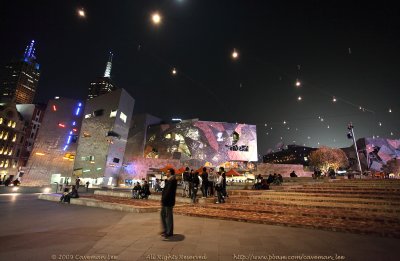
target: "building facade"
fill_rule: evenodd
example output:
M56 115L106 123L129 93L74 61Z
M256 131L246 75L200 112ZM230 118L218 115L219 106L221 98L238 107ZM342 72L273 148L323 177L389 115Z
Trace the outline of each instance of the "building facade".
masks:
M37 137L44 115L46 108L46 104L17 104L16 106L19 113L21 114L25 121L25 138L23 150L21 154L21 167L25 167L33 149L34 143Z
M126 151L124 157L124 162L131 162L131 159L141 157L143 158L147 136L147 130L149 126L153 125L157 125L161 124L162 120L156 117L149 114L138 114L134 115L132 119L128 137Z
M88 91L88 95L87 99L91 99L96 97L113 91L117 89L111 78L112 61L113 55L111 52L107 63L105 72L103 77L98 77L96 81L91 82Z
M33 39L31 43L26 49L22 60L14 61L8 64L4 68L4 74L3 79L1 83L0 94L1 100L4 102L12 102L24 104L29 104L33 103L35 96L40 76L39 64L36 61L35 52L34 41Z
M22 164L20 159L22 154L25 137L25 124L24 120L22 116L17 110L15 104L10 103L0 105L0 178L3 182L7 178L13 179L18 178L19 171Z
M357 140L357 145L359 157L362 169L363 172L367 171L378 172L391 172L393 168L392 165L397 163L398 160L400 160L400 139L374 138L361 138ZM353 145L349 147L341 149L346 153L349 160L350 169L357 171L359 170L357 156Z
M45 111L44 116L29 159L26 167L23 169L24 173L21 185L34 186L39 186L57 183L64 183L71 182L71 178L73 171L73 166L76 153L78 136L80 131L84 106L83 102L76 100L64 98L50 100Z
M77 154L74 165L74 175L81 178L81 180L88 181L92 184L106 186L117 186L118 184L120 171L123 166L123 160L126 148L129 130L130 128L134 105L134 99L123 89L118 89L111 92L94 98L87 101L85 108L81 132L79 137Z
M309 157L311 153L311 152L316 150L316 148L307 147L303 146L295 145L288 145L287 148L276 152L272 152L263 156L263 163L280 164L300 164L304 166L308 166L309 164Z

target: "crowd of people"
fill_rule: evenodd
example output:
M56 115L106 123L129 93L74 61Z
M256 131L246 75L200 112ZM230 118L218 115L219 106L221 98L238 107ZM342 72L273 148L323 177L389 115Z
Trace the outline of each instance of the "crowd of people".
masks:
M215 172L213 168L207 169L205 166L202 170L202 173L196 172L188 167L187 166L182 175L182 197L186 197L191 198L194 204L196 200L199 189L203 198L212 197L217 196L217 204L225 202L225 198L229 196L226 191L226 173L223 167L220 167L218 172Z

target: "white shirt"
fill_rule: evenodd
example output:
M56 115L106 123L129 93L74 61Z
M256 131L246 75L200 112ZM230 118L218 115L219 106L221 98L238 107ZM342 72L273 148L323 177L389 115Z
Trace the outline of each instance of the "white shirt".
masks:
M221 185L222 185L223 181L223 179L222 175L219 175L216 181L216 184Z

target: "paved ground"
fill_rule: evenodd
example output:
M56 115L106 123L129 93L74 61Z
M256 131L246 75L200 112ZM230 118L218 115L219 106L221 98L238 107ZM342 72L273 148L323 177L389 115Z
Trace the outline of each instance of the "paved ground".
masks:
M280 256L298 256L296 260L311 260L309 256L326 255L332 256L332 260L339 260L338 256L344 257L344 260L398 260L399 239L306 229L228 221L181 216L175 215L175 239L171 242L163 242L158 235L160 222L158 213L135 214L73 205L67 205L38 200L36 195L0 195L0 218L2 226L0 233L0 260L110 260L114 259L121 260L185 260L205 257L209 260L252 260L258 256L273 257L275 261Z

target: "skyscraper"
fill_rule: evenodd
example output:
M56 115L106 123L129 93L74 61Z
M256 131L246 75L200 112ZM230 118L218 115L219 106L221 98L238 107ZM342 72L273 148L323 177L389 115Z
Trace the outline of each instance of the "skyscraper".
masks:
M111 79L111 77L112 61L113 55L110 51L109 58L109 59L107 63L105 72L103 77L99 77L96 81L90 83L88 94L88 99L91 99L100 95L108 93L112 91L116 90L116 86L114 84Z
M13 102L23 104L29 104L33 103L35 96L38 83L40 75L39 65L36 61L35 50L34 46L35 42L33 39L30 44L26 48L23 59L11 62L4 67L4 76L2 81L0 84L0 97L3 102Z

